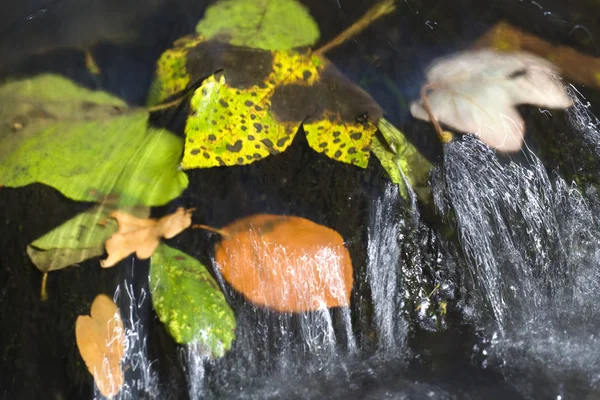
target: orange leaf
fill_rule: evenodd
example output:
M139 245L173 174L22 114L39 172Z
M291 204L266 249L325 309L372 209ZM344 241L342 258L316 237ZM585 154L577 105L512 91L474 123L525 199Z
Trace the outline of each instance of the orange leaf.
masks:
M174 213L163 217L159 219L153 219L139 218L118 210L109 215L117 221L119 226L118 231L107 240L105 244L106 250L108 255L107 259L101 261L101 266L105 268L111 267L135 251L137 258L144 259L151 257L159 244L161 236L168 239L175 236L190 226L192 209L187 210L181 207Z
M241 219L221 229L225 237L216 247L216 262L225 280L252 302L282 312L300 312L349 305L353 281L353 273L350 255L344 246L343 239L336 231L300 217L282 216L260 214Z
M124 376L120 365L124 354L124 343L125 339L122 320L117 306L108 296L101 294L94 299L91 308L90 316L78 316L75 328L77 347L88 369L93 376L99 390L103 396L110 398L119 392L124 382Z

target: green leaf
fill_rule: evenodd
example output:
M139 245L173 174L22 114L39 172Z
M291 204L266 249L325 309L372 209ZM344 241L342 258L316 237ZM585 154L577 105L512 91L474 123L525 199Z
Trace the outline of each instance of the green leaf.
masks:
M371 149L394 183L398 184L402 197L407 198L408 194L406 184L410 185L422 201L428 202L430 191L428 183L429 174L433 166L406 138L403 133L396 128L388 121L383 118L379 122L378 126L381 137L378 135L374 136Z
M205 266L195 259L180 251L161 243L151 259L150 283L153 305L159 318L165 325L176 342L184 344L196 342L214 357L221 357L230 349L235 336L235 329L236 323L234 315L218 285Z
M121 100L105 93L93 91L79 86L65 78L52 75L41 75L34 78L8 83L0 87L0 102L4 105L0 111L0 185L18 187L38 182L54 187L68 197L80 201L98 201L108 196L118 196L120 205L161 205L178 196L188 184L187 176L177 168L182 150L182 140L165 130L148 127L148 112L143 109L128 109Z
M115 207L97 206L86 211L74 217L33 242L27 246L27 253L32 261L40 271L47 272L64 268L103 254L105 241L118 230L116 220L108 217ZM149 209L145 207L129 211L139 217L148 217Z
M370 154L371 137L377 129L375 124L381 116L381 109L370 96L346 78L328 60L307 53L253 50L231 46L223 49L221 56L224 64L223 72L211 76L195 91L190 104L192 111L186 122L185 130L186 138L182 167L186 169L249 164L273 154L281 153L290 145L300 126L304 126L308 142L313 149L341 162L366 167ZM189 58L207 60L199 54L206 54L206 44L201 44L188 54ZM245 66L229 65L231 60L240 60ZM363 115L367 115L365 122L356 119ZM220 65L215 61L213 66Z
M311 46L318 40L320 35L318 26L305 7L295 0L222 0L207 9L205 16L197 25L196 31L209 39L220 40L233 45L268 50L287 50L298 47Z

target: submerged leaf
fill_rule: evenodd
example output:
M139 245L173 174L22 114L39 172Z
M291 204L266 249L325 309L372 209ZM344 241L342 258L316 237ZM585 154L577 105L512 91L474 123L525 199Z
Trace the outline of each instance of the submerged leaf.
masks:
M344 307L349 305L353 281L352 261L341 236L334 230L299 217L268 215L260 214L241 219L221 229L225 237L216 247L215 256L216 264L226 281L253 303L282 312L299 312L336 307Z
M187 176L177 168L182 149L182 140L165 130L148 127L148 113L144 110L131 110L119 99L104 93L83 88L64 78L52 75L41 75L34 78L7 83L0 87L0 101L4 105L0 112L0 185L17 188L37 181L54 187L68 197L80 201L98 201L109 195L119 196L121 205L161 205L178 196L187 185Z
M564 87L556 77L558 70L554 65L545 60L525 52L503 53L490 50L479 50L463 52L434 62L427 72L426 98L436 119L441 123L462 132L475 134L484 142L490 146L504 152L514 152L521 148L525 129L524 122L514 106L524 104L559 109L570 107L572 103ZM411 113L416 118L429 121L429 117L422 102L414 102L411 106Z
M76 341L79 351L101 394L110 399L119 392L124 382L124 377L121 364L124 353L125 338L122 320L117 306L108 296L101 294L94 299L91 308L90 316L78 316L75 326Z
M319 39L319 29L305 7L295 0L220 0L214 5L208 8L204 17L197 25L196 31L209 39L220 40L234 45L269 50L287 50L297 47L313 45Z
M64 268L94 257L101 256L104 252L104 242L117 231L117 222L109 217L112 207L104 206L98 206L82 213L69 220L36 240L27 246L27 253L32 261L40 271L47 272ZM149 208L142 208L135 210L131 210L137 217L144 218L149 215Z
M372 145L372 151L388 174L393 182L399 185L400 193L404 199L408 197L407 183L414 190L421 201L428 202L430 193L428 183L429 174L433 166L400 131L384 118L379 121L378 127L382 137L375 136Z
M285 52L272 52L227 46L215 52L208 51L216 45L208 41L188 50L188 69L193 60L200 61L203 66L196 68L195 75L201 76L221 68L224 70L207 78L195 92L191 101L192 114L188 118L185 129L186 137L182 167L187 169L248 164L284 150L290 145L299 127L303 124L309 144L313 149L339 161L365 167L368 162L371 139L381 114L380 108L370 96L347 79L327 60L309 53ZM368 116L363 121L356 118L364 115Z
M118 223L118 231L106 241L106 251L108 255L107 259L101 261L101 266L105 268L112 267L120 261L134 252L138 258L145 259L150 258L158 246L162 237L168 239L175 236L187 228L191 225L191 211L180 207L175 213L163 217L159 219L152 219L140 218L122 211L118 210L110 214L110 217L115 219Z
M152 296L153 306L159 318L165 325L176 342L185 344L196 343L213 357L221 357L230 349L235 336L235 329L236 323L234 315L218 285L205 266L193 258L180 251L161 243L152 257L150 269L150 287Z

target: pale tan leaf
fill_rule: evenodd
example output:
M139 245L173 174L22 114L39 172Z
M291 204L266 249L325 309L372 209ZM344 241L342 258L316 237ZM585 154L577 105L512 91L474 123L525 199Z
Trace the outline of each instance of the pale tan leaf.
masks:
M440 123L460 132L474 134L491 147L503 152L514 152L521 148L525 131L525 125L515 106L525 104L554 109L563 109L571 106L572 102L558 76L559 72L556 66L545 60L525 52L506 53L486 50L467 51L434 61L427 71L427 100L435 117ZM411 113L415 118L430 121L422 101L411 103Z
M125 341L123 324L118 307L108 296L100 294L94 300L91 307L91 316L81 316L77 318L75 329L77 346L84 361L89 371L93 376L97 387L102 395L108 398L115 396L121 389L124 382L124 377L121 364L124 353L124 347Z
M191 225L191 216L192 210L187 210L181 207L174 213L158 219L153 219L139 218L121 211L115 211L110 216L118 221L118 231L107 240L105 246L108 256L105 260L101 261L101 266L105 268L111 267L134 252L139 259L146 259L152 256L159 244L161 237L167 238L172 238L187 228Z

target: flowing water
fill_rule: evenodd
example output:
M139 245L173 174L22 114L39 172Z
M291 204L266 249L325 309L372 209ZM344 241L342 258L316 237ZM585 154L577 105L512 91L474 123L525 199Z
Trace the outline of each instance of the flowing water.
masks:
M216 276L236 314L238 329L232 350L222 359L212 360L196 344L175 347L175 367L162 365L152 352L149 332L156 329L149 290L138 286L148 274L135 260L113 293L124 319L126 380L119 399L159 399L182 398L182 391L191 399L514 399L600 399L600 193L595 186L571 182L560 168L548 165L541 152L526 149L513 159L499 156L473 137L464 136L447 145L431 177L436 222L441 216L446 230L432 225L413 197L405 200L391 183L370 199L361 243L366 250L365 260L355 262L355 287L351 307L294 314L276 313L246 303ZM592 52L598 23L586 26L570 22L573 13L558 1L507 1L503 2L406 0L399 3L399 12L330 55L337 66L372 93L396 122L405 123L408 102L415 97L422 80L422 68L433 58L463 48L501 17L544 37L568 39L566 45ZM54 330L45 341L30 332L75 307L62 302L54 291L56 310L21 295L20 290L38 291L38 276L20 271L32 267L17 253L3 259L4 276L19 281L18 290L1 288L0 301L4 310L16 304L19 312L33 312L39 320L11 317L11 329L27 338L9 355L27 366L16 366L17 371L30 371L29 363L38 362L40 371L15 374L14 381L52 380L56 375L31 352L54 347L58 337L73 342L71 321L57 318L64 331ZM205 1L181 1L181 13L165 6L176 26L189 17L190 27L156 29L161 18L146 20L143 43L160 43L142 61L134 51L101 47L96 54L105 73L103 85L132 103L143 104L156 58L173 40L192 30L203 11ZM43 21L62 26L65 21L86 21L63 0L23 14L27 25L15 24L1 50L6 59L48 47L45 38L68 39L63 47L88 41L87 36L74 34L78 28L59 29L53 38ZM566 111L567 136L584 144L593 163L600 160L600 122L581 89L568 87L575 106ZM324 37L333 37L360 15L361 2L306 2L318 16ZM310 165L303 153L295 159L288 150L289 164L273 182L283 179L281 186L247 196L266 196L253 205L253 212L284 198L285 181L299 176L294 171ZM4 200L15 210L6 214L7 232L20 239L22 232L21 221L35 206L12 207L13 199L3 187ZM424 125L412 123L402 127L423 152L437 147L422 134ZM64 271L66 287L74 283L91 292L77 298L79 307L93 294L84 282L90 277ZM322 202L346 212L344 202L316 192ZM65 53L53 69L64 63L72 76L72 58L81 63L80 56ZM7 254L14 248L24 249L28 242L16 243L1 235ZM244 191L229 190L237 203L250 202ZM169 368L182 370L184 380L171 379ZM0 387L0 398L13 398L11 388ZM301 196L311 197L306 181L300 181ZM220 180L209 192L219 201ZM538 127L528 121L528 137ZM57 365L64 364L64 354L57 355ZM112 24L97 23L112 33ZM588 160L574 160L575 169ZM110 291L115 285L93 289ZM67 375L66 388L75 378ZM77 353L67 357L79 361Z
M567 183L556 173L548 172L533 152L525 150L523 163L513 161L500 162L494 152L472 137L465 137L445 147L443 164L434 171L433 180L435 203L441 214L455 222L461 250L472 278L470 290L472 304L465 316L485 331L490 341L490 360L500 366L507 378L527 396L553 395L574 398L581 396L578 385L592 389L596 396L600 394L600 310L597 305L600 300L600 237L598 214L598 193L592 187L583 193L576 185ZM574 130L597 148L598 138L597 121L585 103L575 97L576 104L569 115Z

